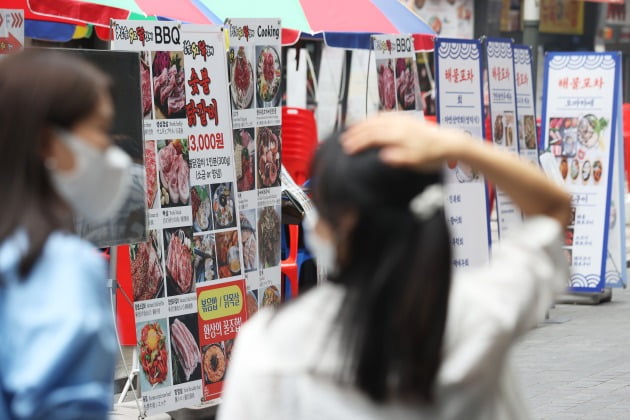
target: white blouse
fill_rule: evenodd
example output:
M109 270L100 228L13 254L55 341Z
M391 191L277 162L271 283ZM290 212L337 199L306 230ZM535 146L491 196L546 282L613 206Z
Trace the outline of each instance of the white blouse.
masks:
M289 304L275 315L269 311L262 311L245 325L238 336L228 371L223 397L218 416L219 420L382 419L519 419L530 418L508 363L509 350L516 340L542 320L556 293L562 290L568 279L567 261L561 249L561 225L553 219L541 216L525 220L520 230L504 240L494 254L492 264L454 276L452 284L445 335L444 354L436 385L436 402L430 406L397 403L377 404L355 388L339 383L338 376L343 360L335 323L335 319L344 295L344 287L330 283L322 285Z

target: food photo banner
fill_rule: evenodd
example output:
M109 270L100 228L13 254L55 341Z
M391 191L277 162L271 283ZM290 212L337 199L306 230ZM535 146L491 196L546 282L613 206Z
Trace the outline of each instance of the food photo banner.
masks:
M144 149L149 225L149 241L130 246L132 276L140 368L139 379L145 414L154 414L200 404L204 398L203 386L209 375L206 371L210 365L215 379L218 364L202 364L206 354L202 353L196 289L210 285L242 280L242 250L237 212L238 204L234 185L236 181L224 40L222 30L209 26L183 25L177 22L112 21L112 49L140 51L141 60L142 112L144 116ZM225 353L225 343L219 343L217 348Z
M409 35L374 35L372 41L374 60L374 65L376 69L380 111L414 111L418 116L423 117L415 52L413 38Z
M479 139L484 138L484 122L482 98L482 57L481 44L475 40L466 40L438 38L435 45L435 56L437 103L437 119L441 125L460 129ZM462 162L450 162L445 170L445 183L446 187L445 206L447 220L451 233L451 243L453 251L453 265L455 269L465 269L469 267L478 267L487 263L490 257L490 229L488 213L488 199L484 176Z
M497 39L489 38L485 40L486 59L488 79L489 103L493 142L496 146L515 154L519 154L519 138L517 126L517 116L515 78L515 69L513 57L512 41L507 39ZM518 227L522 221L522 212L505 193L498 189L496 189L496 204L499 238Z
M517 114L517 124L519 147L519 151L520 155L535 164L539 165L538 156L538 143L536 121L534 84L532 68L532 56L530 47L523 45L513 45L516 92Z
M572 196L572 217L565 234L564 249L572 269L569 286L574 292L601 292L606 284L607 261L609 250L609 230L611 218L611 201L616 200L618 206L623 206L623 195L613 193L613 179L623 169L620 165L621 157L614 158L619 153L620 115L619 93L621 64L619 53L550 53L546 55L543 96L542 131L545 146L554 156L566 189ZM615 224L623 224L622 219ZM617 211L615 218L622 212Z
M231 19L227 21L229 45L227 66L229 70L234 144L233 149L233 158L236 171L236 192L239 204L238 211L243 251L243 269L246 281L248 309L252 315L261 306L277 306L281 300L280 250L281 246L281 164L282 142L281 115L281 76L282 72L280 26L279 19Z

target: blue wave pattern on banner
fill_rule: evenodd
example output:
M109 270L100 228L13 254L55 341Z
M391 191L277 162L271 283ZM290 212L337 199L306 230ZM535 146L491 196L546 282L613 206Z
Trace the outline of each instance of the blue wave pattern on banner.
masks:
M441 42L439 48L438 53L439 57L444 59L448 58L452 59L475 60L479 59L480 53L478 45L470 43L463 43Z
M571 275L570 286L574 288L596 288L600 283L600 276L597 274L589 274L585 275L577 273L574 273Z
M531 56L529 52L528 48L516 48L515 46L514 51L514 60L516 64L527 65L531 65Z
M552 58L549 63L550 68L557 70L568 69L572 70L587 69L591 70L596 69L610 70L615 68L615 61L611 54L602 53L604 54L592 55L557 55Z
M622 287L623 285L622 279L621 277L621 273L615 270L611 271L606 272L606 287Z
M512 46L510 42L506 42L488 41L487 46L487 51L488 57L493 58L512 59L513 55Z

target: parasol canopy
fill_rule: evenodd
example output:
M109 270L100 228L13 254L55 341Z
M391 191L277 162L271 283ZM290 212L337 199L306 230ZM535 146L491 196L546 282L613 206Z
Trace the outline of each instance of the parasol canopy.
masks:
M156 19L177 20L188 23L208 23L221 24L228 18L280 18L283 26L282 43L290 46L302 38L322 38L330 46L346 48L371 48L370 36L374 34L389 34L408 33L414 35L417 50L432 48L432 40L436 34L423 20L397 0L275 0L271 1L249 0L178 0L166 1L144 0L21 0L27 3L31 13L42 18L61 19L81 25L90 24L95 25L98 35L103 38L109 37L109 19Z

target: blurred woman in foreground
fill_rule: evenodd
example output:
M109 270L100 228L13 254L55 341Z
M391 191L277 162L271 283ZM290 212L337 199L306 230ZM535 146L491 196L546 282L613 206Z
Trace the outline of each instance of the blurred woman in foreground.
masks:
M117 212L127 192L129 157L110 143L108 134L114 111L110 94L110 80L96 68L73 56L47 51L28 51L0 60L0 198L0 338L0 419L106 419L112 402L116 343L106 284L105 263L92 246L72 234L72 217L75 213L89 220L101 220Z
M516 389L506 358L514 341L541 320L569 273L561 247L561 232L569 217L569 197L535 168L461 132L422 123L414 117L389 114L368 119L322 145L313 164L314 200L319 216L308 239L317 259L331 270L330 282L297 299L276 314L263 311L246 324L238 337L229 371L219 418L223 420L250 419L502 419L527 418L527 412ZM451 282L451 255L439 171L446 160L458 160L477 169L512 198L528 217L519 231L504 240L488 266L454 274Z

